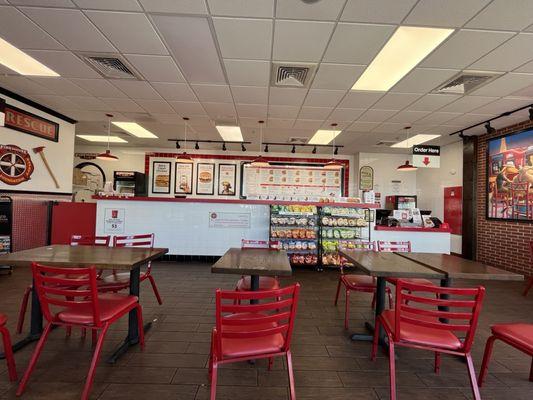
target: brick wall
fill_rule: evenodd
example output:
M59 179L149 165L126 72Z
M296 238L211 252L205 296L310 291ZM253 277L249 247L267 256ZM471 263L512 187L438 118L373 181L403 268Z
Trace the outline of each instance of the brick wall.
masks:
M533 268L530 256L529 243L533 238L533 223L491 220L486 220L486 183L487 139L509 133L533 127L533 122L528 120L499 130L492 134L483 135L479 137L477 155L478 160L477 167L477 240L476 256L477 260L518 273L533 276Z

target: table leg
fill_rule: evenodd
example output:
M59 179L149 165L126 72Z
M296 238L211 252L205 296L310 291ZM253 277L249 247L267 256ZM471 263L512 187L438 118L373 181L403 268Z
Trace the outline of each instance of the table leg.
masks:
M452 279L448 277L447 278L441 279L441 287L445 287L445 288L453 286L452 285ZM437 308L441 311L449 311L449 307L445 306L440 306ZM451 296L447 294L442 294L440 297L444 300L448 300ZM449 320L445 318L439 318L440 322L445 323L449 323Z
M31 294L31 306L30 333L25 337L12 345L13 353L23 348L29 344L39 339L43 331L43 317L38 296L36 291L32 289ZM5 359L5 354L0 352L0 359Z
M258 291L260 287L260 279L258 275L251 275L251 291ZM258 304L258 299L252 299L251 301L250 299L250 304Z
M137 345L139 341L138 330L138 322L136 310L132 310L129 314L128 334L121 345L119 346L107 360L108 363L113 364L124 354L127 352L130 347ZM130 275L130 295L139 297L140 293L140 267L131 270ZM153 323L149 322L144 325L144 332L148 331Z
M378 277L376 287L376 297L375 318L377 318L383 311L385 307L386 287L386 280L382 277ZM352 335L351 338L354 341L373 341L374 324L369 322L365 322L365 327L371 334L363 334L357 333ZM387 346L385 339L383 328L380 329L379 338L380 344L383 346Z

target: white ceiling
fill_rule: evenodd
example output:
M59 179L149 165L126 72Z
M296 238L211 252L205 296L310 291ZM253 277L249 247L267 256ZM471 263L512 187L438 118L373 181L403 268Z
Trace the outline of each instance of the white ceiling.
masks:
M77 133L102 134L106 129L105 113L113 113L116 120L136 121L159 136L160 140L136 139L114 127L133 146L173 146L166 139L183 136L183 117L190 117L190 137L194 139L220 139L214 126L216 122L235 123L242 127L245 140L258 142L258 119L267 120L263 140L284 142L290 137L310 138L316 130L336 123L343 131L336 142L346 146L343 153L362 151L399 151L375 145L380 141L404 139L404 126L411 125L411 133L436 133L444 135L431 143L446 144L458 140L457 136L449 137L449 133L517 107L533 103L533 0L323 0L311 4L293 0L0 0L0 36L59 73L61 78L27 78L0 67L0 85L78 120ZM351 87L399 25L450 27L457 29L448 39L387 93L350 91ZM141 76L141 81L105 80L78 57L79 52L112 53L122 55ZM308 89L269 87L272 62L315 63L316 72ZM464 69L500 72L500 77L466 96L429 93L445 81ZM527 111L493 125L500 126L527 118ZM482 127L471 132L482 133Z

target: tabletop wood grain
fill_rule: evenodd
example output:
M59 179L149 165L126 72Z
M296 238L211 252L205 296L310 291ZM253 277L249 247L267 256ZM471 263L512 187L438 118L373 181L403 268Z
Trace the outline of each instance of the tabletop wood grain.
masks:
M407 259L417 262L422 265L444 273L450 278L485 280L514 281L520 281L524 280L524 276L478 262L462 258L457 256L445 254L425 253L396 253Z
M212 273L221 273L245 275L272 276L288 276L292 275L292 271L286 251L281 250L259 249L252 249L230 248L212 267Z
M425 267L419 263L400 256L394 253L365 251L343 250L338 251L367 274L375 277L415 278L438 279L444 278L445 274L430 268Z
M20 251L4 255L0 255L0 265L8 265L16 267L25 266L31 266L32 261L48 265L66 267L79 267L94 266L101 269L130 270L145 264L148 262L158 258L168 252L168 248L142 248L128 247L118 248L114 247L92 246L51 245L37 248Z

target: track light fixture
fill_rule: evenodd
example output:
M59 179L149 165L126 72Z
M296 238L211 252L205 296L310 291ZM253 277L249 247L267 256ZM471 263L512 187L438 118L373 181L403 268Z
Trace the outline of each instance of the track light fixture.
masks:
M178 140L177 142L176 140L176 149L180 149L181 147Z
M312 154L316 154L317 150L316 145L314 148L313 146Z
M461 130L458 135L460 138L464 138L465 136L463 131Z
M225 141L224 143L223 141L222 150L225 151L227 150L226 145Z
M335 147L334 154L334 155L338 155L338 147Z
M492 127L490 121L489 121L485 124L485 128L488 134L490 134L494 132L495 132L495 128Z
M241 149L244 153L246 150L246 148L242 142L241 147Z
M195 150L199 150L200 149L199 144L197 141L195 145Z
M269 150L268 144L266 144L264 148L264 152L267 153Z
M532 105L529 109L529 118L532 122L533 120L533 107Z
M297 146L293 145L291 150L291 154L292 152L294 154L296 151L296 147Z

